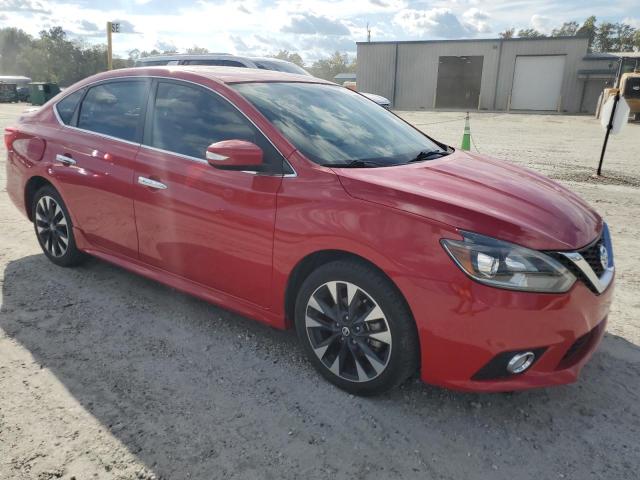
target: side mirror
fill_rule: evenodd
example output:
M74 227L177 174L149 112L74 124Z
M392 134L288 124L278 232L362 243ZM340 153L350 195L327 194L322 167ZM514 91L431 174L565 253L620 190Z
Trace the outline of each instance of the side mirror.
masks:
M255 169L263 164L263 151L256 145L250 142L241 140L226 140L211 144L207 149L206 154L207 162L214 167L222 169L240 170L243 169Z

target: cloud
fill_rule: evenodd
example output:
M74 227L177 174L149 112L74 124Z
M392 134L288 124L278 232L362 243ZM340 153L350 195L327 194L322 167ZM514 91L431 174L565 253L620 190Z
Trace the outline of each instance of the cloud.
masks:
M238 10L243 13L247 14L251 14L251 11L245 6L241 4L238 6Z
M230 37L234 47L238 54L245 54L250 51L249 47L241 37L232 35Z
M88 20L82 20L80 23L80 27L84 32L91 33L95 33L101 31L101 30L95 23L87 21Z
M5 11L14 13L19 12L25 14L32 14L39 13L50 14L51 10L45 7L43 3L38 0L0 0L0 11Z
M393 23L398 26L405 29L410 32L422 36L430 36L442 38L456 38L472 36L476 33L475 27L470 28L464 25L450 9L446 8L436 8L429 10L423 10L407 9L399 11L393 18Z
M640 17L638 18L626 17L621 21L624 23L630 25L636 29L640 29Z
M351 34L349 30L340 20L332 20L323 16L318 16L311 14L295 15L291 20L291 23L281 28L281 31L286 33L303 34L345 35Z
M474 31L478 33L487 33L491 31L491 28L488 22L490 18L487 13L476 8L471 8L463 13L462 17L464 26L470 31Z
M158 40L155 45L155 48L160 51L165 52L174 52L178 50L173 42L169 41L166 41Z
M540 32L545 33L550 33L553 27L554 20L549 17L537 14L534 14L531 18L530 23L532 27Z

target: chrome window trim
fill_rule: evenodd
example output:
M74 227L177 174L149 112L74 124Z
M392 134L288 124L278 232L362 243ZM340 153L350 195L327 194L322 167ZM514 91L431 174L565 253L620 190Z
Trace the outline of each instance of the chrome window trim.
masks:
M116 80L137 79L159 79L192 84L210 91L218 96L230 104L234 108L262 134L291 169L293 173L279 174L267 174L260 172L248 170L241 172L261 175L278 176L284 178L293 178L297 177L297 172L290 163L286 157L273 143L269 137L241 110L230 100L223 95L207 86L198 83L193 81L158 75L127 75L98 80L84 85L80 88L90 88L96 84L105 83ZM206 160L193 157L161 149L136 142L133 142L108 135L68 125L63 122L58 114L57 107L58 103L68 96L74 93L77 89L70 92L52 105L53 112L60 126L77 131L88 133L109 139L122 142L127 144L146 148L164 153L171 154L192 161L199 163L208 164Z

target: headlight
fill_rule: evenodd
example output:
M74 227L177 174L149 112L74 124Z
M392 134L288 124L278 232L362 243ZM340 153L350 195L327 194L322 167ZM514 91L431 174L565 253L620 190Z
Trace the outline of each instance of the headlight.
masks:
M470 232L461 232L464 241L445 239L441 240L443 247L456 263L468 276L481 283L499 288L535 292L559 293L568 291L576 280L575 276L559 262L544 253L526 248L513 244Z

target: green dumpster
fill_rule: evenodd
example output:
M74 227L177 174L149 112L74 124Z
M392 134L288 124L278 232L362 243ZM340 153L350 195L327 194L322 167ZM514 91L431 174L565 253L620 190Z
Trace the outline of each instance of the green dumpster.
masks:
M30 94L30 101L32 105L42 105L52 98L60 92L60 88L56 83L38 82L33 82L29 84Z
M0 102L18 102L18 97L17 88L16 84L8 83L0 83Z

